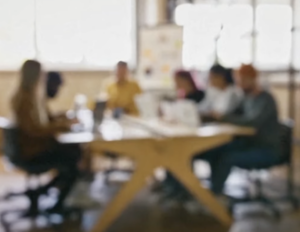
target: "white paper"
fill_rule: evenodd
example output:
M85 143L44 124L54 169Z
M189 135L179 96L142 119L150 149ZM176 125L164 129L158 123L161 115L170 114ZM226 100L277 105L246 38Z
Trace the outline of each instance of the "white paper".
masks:
M197 106L194 102L187 100L178 100L174 105L174 114L177 121L191 127L196 127L200 126L200 118L198 112Z
M141 117L144 118L156 118L158 117L159 107L159 101L153 95L149 94L141 94L135 97L135 102L139 111Z

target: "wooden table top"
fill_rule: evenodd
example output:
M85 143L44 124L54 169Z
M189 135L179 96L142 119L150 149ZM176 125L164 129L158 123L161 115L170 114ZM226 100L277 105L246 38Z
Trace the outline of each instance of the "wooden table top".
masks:
M189 127L185 125L176 123L168 122L164 121L160 119L156 119L148 120L136 117L126 116L123 119L134 124L139 125L144 128L158 135L165 137L179 137L186 136L207 137L214 136L222 134L251 136L255 134L255 130L254 128L238 126L229 124L219 123L213 123L205 124L197 128Z
M89 131L77 132L61 133L56 136L57 141L61 143L88 143L99 140L100 141L110 141L127 140L148 139L155 138L155 136L147 130L139 126L134 125L123 120L117 120L106 118L98 128L96 132Z
M225 208L221 206L210 192L202 187L192 171L190 165L190 161L193 155L197 153L202 153L208 150L230 142L235 135L252 135L256 132L252 128L247 128L230 125L216 124L205 125L198 128L193 128L180 124L169 123L158 119L150 120L125 116L121 120L117 121L113 119L105 118L101 125L95 133L89 132L61 134L57 136L57 140L62 143L89 143L90 149L96 154L100 154L104 151L110 151L114 153L123 155L136 161L137 167L130 180L115 197L106 209L97 222L91 232L103 232L110 226L144 185L147 178L152 175L154 170L159 167L163 167L173 173L190 192L212 212L214 216L227 226L231 225L232 219Z
M227 134L230 135L241 135L250 136L255 134L255 130L253 128L243 127L227 124L221 124L217 123L207 124L197 128L193 128L180 124L166 122L158 119L156 120L147 120L135 117L125 116L122 120L117 120L109 118L104 119L101 125L96 132L72 132L59 134L56 138L59 143L88 143L99 140L100 141L136 140L149 139L157 140L158 139L176 137L174 138L187 137L210 137Z

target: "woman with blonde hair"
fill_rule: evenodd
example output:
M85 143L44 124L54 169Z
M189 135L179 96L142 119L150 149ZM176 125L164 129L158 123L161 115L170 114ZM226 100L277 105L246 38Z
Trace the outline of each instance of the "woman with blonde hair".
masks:
M15 122L18 129L20 152L21 153L19 159L23 162L27 164L52 168L57 170L58 174L48 186L57 185L60 187L60 195L56 204L51 210L55 212L61 212L63 205L65 199L69 193L79 174L78 163L80 161L82 152L79 144L60 144L55 141L54 136L60 132L70 130L72 122L67 120L59 121L51 121L48 115L46 104L45 85L45 80L41 64L33 60L28 60L22 65L20 76L20 84L12 99L11 104ZM31 211L35 213L38 209L37 205L38 199L34 199L34 202L31 202Z

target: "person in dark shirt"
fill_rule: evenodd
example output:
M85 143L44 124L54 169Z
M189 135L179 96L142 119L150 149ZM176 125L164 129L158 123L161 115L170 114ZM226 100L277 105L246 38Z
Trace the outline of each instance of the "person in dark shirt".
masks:
M56 97L59 92L60 89L63 84L63 79L60 73L58 72L54 72L52 71L47 73L46 84L46 91L47 97L48 99L52 99Z
M49 119L52 121L57 120L67 120L66 113L67 112L56 112L54 115L53 111L52 113L49 107L49 103L51 100L55 100L59 93L62 86L63 86L64 82L63 78L60 72L51 71L47 73L45 82L46 84L45 89L46 87L46 94L45 103Z
M175 81L176 87L179 97L194 101L195 103L199 103L204 99L205 95L205 93L201 90L198 89L196 85L190 72L188 71L181 70L176 72L174 77Z
M256 129L256 134L252 136L236 138L233 142L195 157L194 160L201 159L208 161L211 167L211 190L217 195L222 195L224 185L233 167L249 168L260 168L274 165L279 160L280 142L280 126L278 120L278 115L276 103L271 94L261 89L257 82L257 72L253 66L249 65L243 65L236 73L237 82L244 92L245 96L239 107L233 113L225 115L220 115L216 114L213 116L216 120L241 126L247 126Z

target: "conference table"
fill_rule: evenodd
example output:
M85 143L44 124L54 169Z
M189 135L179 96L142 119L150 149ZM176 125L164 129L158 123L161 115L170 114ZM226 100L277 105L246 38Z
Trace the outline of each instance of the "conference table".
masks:
M230 226L233 220L225 207L220 204L209 190L204 188L192 171L191 164L191 159L193 155L202 153L208 150L229 143L236 136L250 136L255 134L255 129L223 124L212 124L204 125L198 128L192 128L178 124L165 122L159 119L148 120L126 116L121 119L117 120L109 118L105 118L101 125L93 132L78 132L61 134L56 137L59 143L79 143L88 144L93 154L102 154L103 151L113 152L132 159L135 163L135 170L130 180L124 184L120 190L108 205L104 212L94 226L91 232L104 232L113 223L134 197L145 185L147 177L152 176L156 168L162 167L171 172L190 192L203 205L222 223L226 226Z

